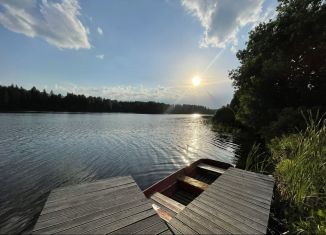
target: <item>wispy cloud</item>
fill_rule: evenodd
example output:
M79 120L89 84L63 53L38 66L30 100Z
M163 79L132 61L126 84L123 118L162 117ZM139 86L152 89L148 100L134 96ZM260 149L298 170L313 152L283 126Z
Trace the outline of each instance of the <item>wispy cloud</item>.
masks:
M102 60L103 60L105 55L103 54L99 54L95 56L97 57L95 58Z
M254 25L255 26L259 24L257 23L263 22L267 22L272 19L275 19L277 15L277 12L275 7L269 7L264 11L266 12L262 13L259 19Z
M91 48L88 36L89 35L89 31L87 27L83 25L79 18L81 8L77 0L69 0L55 1L41 0L43 1L35 0L7 1L0 0L0 4L2 11L0 7L0 24L12 31L18 33L23 34L29 37L40 37L50 44L59 48L72 49L87 49Z
M235 54L236 54L237 50L237 49L233 44L230 48L230 51Z
M137 86L125 86L121 85L117 86L90 87L77 86L73 84L57 84L53 87L49 87L48 89L52 89L56 93L66 94L67 92L72 93L79 94L83 94L87 96L98 96L108 98L113 100L132 101L145 101L172 102L179 99L182 93L182 91L178 88L161 86L151 87L145 87L141 85Z
M263 0L181 0L181 4L187 11L198 19L204 29L203 36L199 46L204 47L217 47L221 48L225 47L228 43L233 44L237 44L237 34L242 27L248 24L258 22L261 16Z
M102 28L98 27L97 26L97 31L99 35L103 35L103 31Z

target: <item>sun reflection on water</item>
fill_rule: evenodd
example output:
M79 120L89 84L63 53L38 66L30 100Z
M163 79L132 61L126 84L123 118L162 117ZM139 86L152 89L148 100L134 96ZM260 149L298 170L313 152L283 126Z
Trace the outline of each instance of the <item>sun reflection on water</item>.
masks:
M200 118L201 116L201 114L195 113L193 115L192 113L192 118Z

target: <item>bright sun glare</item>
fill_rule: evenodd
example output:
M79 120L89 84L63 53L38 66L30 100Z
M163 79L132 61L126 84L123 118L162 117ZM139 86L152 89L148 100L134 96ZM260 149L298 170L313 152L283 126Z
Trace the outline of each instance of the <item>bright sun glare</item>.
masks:
M192 85L195 87L199 86L201 82L201 78L198 76L194 76L192 80Z

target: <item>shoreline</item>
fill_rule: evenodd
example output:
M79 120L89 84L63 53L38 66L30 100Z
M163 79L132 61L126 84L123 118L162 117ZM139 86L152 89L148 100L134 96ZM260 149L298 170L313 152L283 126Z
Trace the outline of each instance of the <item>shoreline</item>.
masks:
M140 114L159 115L190 115L197 114L202 116L214 116L214 114L193 113L146 113L128 112L96 112L78 111L0 111L0 114L13 113L40 113L59 114L101 114Z

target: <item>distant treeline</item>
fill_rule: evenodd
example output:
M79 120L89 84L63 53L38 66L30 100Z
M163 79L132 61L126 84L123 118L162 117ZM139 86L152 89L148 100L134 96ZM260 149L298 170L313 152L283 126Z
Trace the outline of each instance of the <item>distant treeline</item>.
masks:
M46 111L69 112L114 112L137 113L160 114L164 113L179 114L189 114L194 113L209 114L213 114L215 110L209 109L203 106L195 105L189 105L185 104L181 105L171 105L163 103L134 101L121 101L106 99L100 97L96 97L81 95L77 95L72 93L68 93L64 96L60 94L54 94L52 91L48 94L45 90L39 91L34 87L29 90L12 85L10 86L0 86L0 111L4 112L25 111Z

